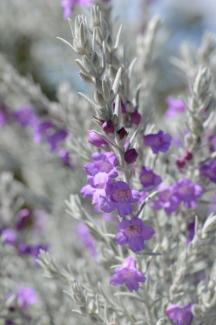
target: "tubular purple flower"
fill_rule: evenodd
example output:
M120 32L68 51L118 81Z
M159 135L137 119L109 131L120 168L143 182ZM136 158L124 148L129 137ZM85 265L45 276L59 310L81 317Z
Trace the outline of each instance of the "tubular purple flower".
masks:
M208 179L213 182L216 183L216 159L214 158L215 159L210 159L205 162L201 164L199 169L200 173L201 176Z
M134 252L136 252L140 251L144 249L144 241L152 238L155 232L153 228L149 226L144 224L144 222L140 219L136 217L135 217L130 220L124 220L119 224L117 230L118 228L117 233L115 237L115 242L119 244L120 245L128 244L129 248Z
M108 213L113 211L116 209L121 217L124 217L129 214L132 213L132 204L138 201L138 197L133 196L133 193L130 188L128 184L122 181L118 181L114 182L109 181L106 185L105 192L105 196L100 197L100 201L99 206L102 211Z
M183 100L174 98L170 96L166 98L167 109L165 113L165 118L169 118L168 119L178 116L177 115L185 112L185 105Z
M140 173L139 178L144 190L147 191L151 191L157 187L161 182L161 177L153 172L154 171L144 166L141 169Z
M171 144L172 139L170 135L169 134L162 131L157 132L159 133L153 134L149 134L144 136L144 145L150 147L155 154L159 153L160 152L167 152Z
M170 304L166 309L165 313L169 320L175 325L191 325L192 323L193 318L192 309L192 305L190 304L183 306L181 306L177 304Z
M25 311L29 307L33 305L37 302L37 296L35 292L32 288L28 287L21 287L16 290L16 296L17 304L19 308Z
M180 180L175 184L174 193L185 206L187 208L194 208L196 207L198 198L202 195L203 191L201 186L197 184L195 184L190 180L185 178L185 179Z
M127 287L129 291L137 291L139 288L139 283L143 283L145 281L145 277L143 273L139 272L136 267L136 263L134 259L132 257L128 257L126 258L125 258L121 266L117 267L114 272L110 279L110 284L114 286L125 285Z
M166 187L162 186L159 192L150 204L151 208L155 209L156 210L164 209L164 210L168 216L169 215L177 210L180 204L180 201L178 197L174 191L175 187L173 186Z
M97 153L92 154L91 160L90 162L85 164L84 167L86 174L90 176L94 176L98 173L100 172L107 173L109 177L116 177L118 174L116 167L118 163L117 160L116 156L111 152L107 152L101 153L95 152Z

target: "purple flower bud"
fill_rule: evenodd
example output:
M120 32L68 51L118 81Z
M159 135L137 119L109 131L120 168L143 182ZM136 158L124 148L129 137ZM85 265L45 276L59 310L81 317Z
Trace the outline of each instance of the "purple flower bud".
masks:
M108 134L113 134L115 130L114 127L113 123L110 119L109 121L105 121L102 125L102 127L105 133Z
M89 133L88 134L87 139L89 143L99 148L102 147L106 146L107 144L107 143L99 134L98 135L95 131L91 130L87 132Z
M137 125L139 125L141 120L141 116L138 112L137 110L135 111L134 112L130 114L131 123Z
M31 227L34 223L34 222L32 214L29 209L21 209L16 215L16 229L18 230L22 230L28 227Z
M187 224L187 244L188 244L193 240L195 233L195 220L192 221Z
M122 128L117 131L118 136L120 140L125 139L123 138L127 137L128 133L125 129L125 128L122 127Z
M136 217L135 217L130 220L123 220L118 226L118 231L115 238L116 243L120 245L128 244L129 248L134 252L136 252L140 251L144 249L144 241L147 240L151 239L155 232L153 228L149 226L144 224L142 220Z
M216 150L216 135L211 135L208 139L209 150L212 152L215 152Z
M166 309L165 313L169 320L175 325L191 325L192 323L193 318L192 309L192 305L190 304L183 306L181 306L177 304L170 304Z
M110 279L110 284L114 286L125 285L126 285L129 291L137 291L139 288L139 283L143 283L145 281L145 277L142 273L137 270L135 261L132 257L128 257L126 258L125 258L121 266L117 267L114 272Z
M172 140L170 135L162 131L157 132L159 133L153 134L149 134L144 136L144 145L145 145L151 148L153 152L154 153L156 154L160 152L166 152L169 148Z
M131 164L135 162L138 156L138 155L137 151L133 148L128 150L124 153L124 160L125 160L127 164Z

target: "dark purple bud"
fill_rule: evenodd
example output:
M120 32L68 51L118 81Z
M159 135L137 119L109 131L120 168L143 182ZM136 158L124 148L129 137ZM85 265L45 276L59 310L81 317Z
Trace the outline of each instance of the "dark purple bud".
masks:
M107 121L105 121L102 125L102 127L105 133L108 134L113 134L115 129L114 130L114 126L111 120Z
M136 160L138 156L138 155L137 151L133 148L128 150L127 150L124 155L124 160L129 164L134 163Z
M185 160L190 161L193 159L193 154L191 152L187 151L184 158Z
M139 111L134 111L134 112L130 114L131 122L132 124L139 125L139 124L141 120L141 115L137 112Z
M117 131L118 137L119 135L120 140L124 139L128 134L128 133L123 126L122 128Z
M176 163L177 168L181 170L182 169L185 167L185 160L183 159L178 159L177 158Z

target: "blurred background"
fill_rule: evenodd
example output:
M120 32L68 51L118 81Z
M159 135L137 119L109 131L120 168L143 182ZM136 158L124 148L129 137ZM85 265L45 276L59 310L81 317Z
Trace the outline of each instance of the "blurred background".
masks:
M58 85L63 81L69 81L72 87L76 90L82 90L85 86L77 76L77 71L74 65L74 55L69 48L56 39L56 36L60 36L70 40L70 35L68 23L64 20L60 0L0 0L0 31L1 35L0 44L0 51L4 53L10 61L18 70L22 74L27 75L31 75L35 81L39 82L47 95L51 98L55 98L55 92ZM156 14L161 16L163 24L163 32L160 36L162 41L166 41L166 45L161 52L161 56L167 57L167 52L174 54L178 54L178 47L182 40L198 45L202 37L206 30L214 32L216 28L216 4L215 0L195 0L191 1L185 0L113 0L114 15L119 23L123 24L125 39L128 30L135 32L142 32L148 17ZM134 45L131 41L127 42L124 38L125 44L133 49ZM73 17L79 12L79 8L76 8L73 13ZM87 9L83 10L88 13Z

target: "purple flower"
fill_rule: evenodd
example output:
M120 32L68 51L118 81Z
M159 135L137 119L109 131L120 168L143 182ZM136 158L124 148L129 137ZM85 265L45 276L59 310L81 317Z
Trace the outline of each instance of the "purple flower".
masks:
M185 110L185 106L184 102L180 99L178 99L174 98L170 96L166 98L167 109L165 113L165 117L167 118L171 118L175 117L179 114L183 113Z
M115 240L117 243L121 245L128 244L129 248L134 252L138 252L144 248L144 241L147 240L151 239L155 232L153 228L149 226L144 224L142 220L136 217L135 217L130 220L123 220L118 226L118 231L116 235Z
M84 168L87 175L94 176L98 173L101 172L108 174L109 177L116 177L118 174L116 168L117 164L117 160L115 155L111 152L99 153L97 152L93 154L91 158L91 162L88 163L84 165Z
M161 189L157 195L156 196L154 200L153 199L150 205L153 209L157 210L164 209L168 216L169 215L177 210L179 206L180 202L180 201L175 192L174 191L174 186L170 186L165 188L161 187Z
M113 123L111 120L107 120L109 121L104 121L102 125L102 127L105 133L108 134L113 134L115 130Z
M153 134L149 134L144 136L144 145L145 145L151 148L153 152L154 153L156 154L160 152L165 152L169 149L171 142L172 139L170 135L162 131L157 132L159 133Z
M103 172L99 172L94 176L88 176L88 184L81 188L81 195L85 198L91 198L92 200L92 204L93 204L99 209L100 209L99 204L100 206L101 197L104 197L105 195L105 190L106 184L109 180L109 176L107 173Z
M70 16L73 9L76 5L86 6L87 5L91 3L91 0L61 0L61 5L63 9L64 13L64 17L67 18Z
M73 166L71 162L70 153L69 151L63 148L62 147L59 151L58 149L58 156L64 165L70 168L74 167Z
M209 150L212 152L215 152L216 150L216 135L211 135L208 139Z
M137 151L133 148L130 148L132 149L128 149L125 153L124 156L124 160L125 160L127 164L131 164L135 162L138 156L138 155Z
M200 165L200 172L201 176L205 177L206 178L215 183L216 183L216 160L215 158L213 159L209 159L209 160L205 162Z
M37 117L34 113L32 109L33 108L27 107L22 107L15 112L14 113L14 117L17 123L21 125L23 127L31 126L35 126L38 122L38 118Z
M26 287L21 287L16 290L16 297L17 305L23 310L25 310L30 306L35 304L37 300L37 297L35 292L32 288Z
M40 121L36 124L34 125L33 132L33 141L36 143L40 143L40 142L42 139L47 137L52 130L53 132L54 127L53 123L51 121L45 120L44 121Z
M79 223L77 226L76 231L83 244L87 249L92 257L96 257L96 248L92 237L87 226L83 223Z
M193 239L195 234L195 220L192 221L187 224L187 243L188 245L191 241L192 242Z
M88 132L87 139L89 143L99 148L102 147L107 146L107 142L98 134L95 131L91 130L89 131Z
M114 286L122 285L126 285L129 291L137 291L139 288L139 282L143 283L145 281L145 277L142 273L137 270L135 261L132 257L128 257L126 258L125 258L121 266L117 267L114 272L110 279L110 284Z
M16 229L18 230L22 230L28 227L30 227L32 226L34 222L32 214L29 209L24 208L26 209L21 209L16 215Z
M123 217L131 213L132 213L132 204L138 200L138 198L134 196L128 184L122 181L118 181L114 182L107 182L105 192L105 196L100 197L99 206L103 212L111 212L116 209L121 217Z
M157 187L161 182L161 177L153 172L154 171L150 169L143 166L141 169L139 177L140 179L140 181L145 191L151 191Z
M181 306L177 304L170 304L166 309L165 313L169 320L175 325L188 325L192 324L193 317L192 310L192 305L190 304L183 306Z
M58 147L62 141L64 141L67 136L67 131L63 129L58 129L52 134L47 136L46 139L47 143L49 144L50 148L51 151L55 151Z
M31 245L23 243L19 243L19 245L17 245L17 251L20 255L24 255L31 256L35 262L41 250L47 251L48 249L48 245L46 244L41 244Z
M202 194L202 188L200 185L196 184L194 184L191 180L187 179L181 179L183 180L179 180L175 185L175 189L174 191L179 200L183 202L186 208L194 208L196 207L196 203L198 199Z
M3 243L9 245L13 245L13 246L15 245L17 240L17 236L16 232L13 229L7 228L3 230L2 229L0 236Z

